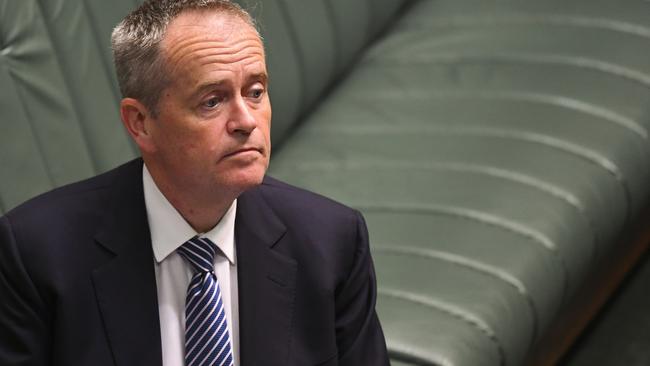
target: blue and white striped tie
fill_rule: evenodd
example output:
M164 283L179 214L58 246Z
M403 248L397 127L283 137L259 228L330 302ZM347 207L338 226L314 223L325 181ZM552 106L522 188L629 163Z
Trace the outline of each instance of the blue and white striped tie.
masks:
M184 244L178 249L179 254L191 264L195 272L189 285L186 302L186 320L185 341L186 353L185 358L186 366L223 366L233 365L233 359L224 306L218 281L213 270L213 261L216 250L216 245L208 239L195 236Z

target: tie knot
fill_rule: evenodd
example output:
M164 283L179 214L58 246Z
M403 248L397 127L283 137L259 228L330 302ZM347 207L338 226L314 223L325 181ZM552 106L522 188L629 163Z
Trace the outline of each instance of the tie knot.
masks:
M187 260L192 266L196 272L213 272L213 263L216 250L216 246L213 242L206 238L202 238L195 236L186 242L180 247L178 249L179 254Z

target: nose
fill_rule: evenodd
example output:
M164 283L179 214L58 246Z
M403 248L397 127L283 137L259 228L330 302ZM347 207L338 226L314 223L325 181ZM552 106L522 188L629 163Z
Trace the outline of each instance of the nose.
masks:
M251 108L241 96L237 98L233 99L230 116L227 126L228 133L233 134L240 134L249 135L257 126L257 122L252 112Z

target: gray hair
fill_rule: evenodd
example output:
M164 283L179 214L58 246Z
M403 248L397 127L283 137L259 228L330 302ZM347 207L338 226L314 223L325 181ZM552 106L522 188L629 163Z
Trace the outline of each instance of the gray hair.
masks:
M122 96L137 99L156 117L158 112L158 102L163 91L171 82L166 67L165 61L161 54L160 44L164 37L169 23L183 12L189 10L212 10L236 16L240 18L257 30L254 20L251 15L237 4L228 0L148 0L128 15L114 28L111 39L114 61L119 85Z

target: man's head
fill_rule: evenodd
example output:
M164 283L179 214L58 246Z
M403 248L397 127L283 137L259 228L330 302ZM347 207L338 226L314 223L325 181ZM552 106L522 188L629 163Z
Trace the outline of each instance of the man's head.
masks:
M157 110L157 102L163 90L170 82L161 53L160 45L166 33L169 23L183 12L195 10L196 11L216 12L240 18L255 29L255 24L253 18L237 4L227 0L149 0L132 12L114 28L111 39L117 76L122 96L137 99L155 114Z
M260 183L267 167L270 154L270 129L271 109L267 91L267 75L263 45L250 16L235 4L222 0L149 0L127 17L113 32L113 44L116 67L122 92L121 117L127 129L138 145L153 177L167 196L197 194L210 201L210 195L237 195L246 189ZM175 197L167 197L173 203Z

